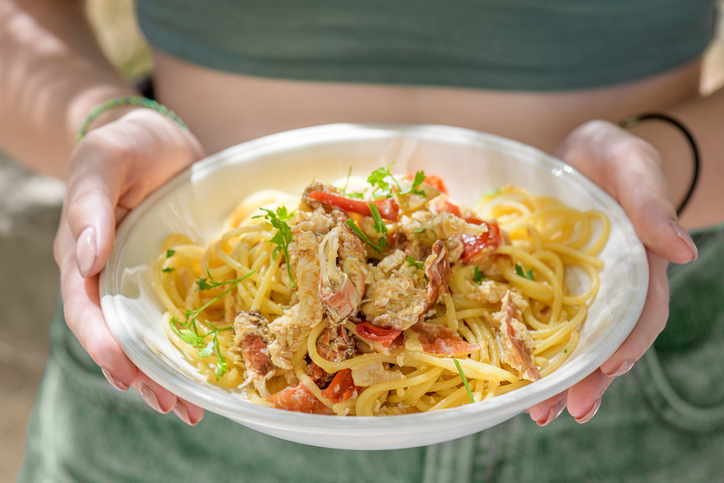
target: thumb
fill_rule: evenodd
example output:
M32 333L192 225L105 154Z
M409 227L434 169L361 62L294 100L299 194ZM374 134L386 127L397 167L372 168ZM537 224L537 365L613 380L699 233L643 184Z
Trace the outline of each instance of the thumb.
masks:
M686 263L698 257L697 249L688 233L679 223L669 190L669 184L662 170L660 156L653 146L619 127L605 121L591 121L576 129L556 151L556 155L572 165L594 181L617 200L629 217L638 236L647 248L662 258L675 263Z

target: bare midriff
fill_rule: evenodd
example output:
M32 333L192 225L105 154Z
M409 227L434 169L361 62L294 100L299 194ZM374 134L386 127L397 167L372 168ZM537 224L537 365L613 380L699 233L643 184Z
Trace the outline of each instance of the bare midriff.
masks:
M352 84L269 79L231 74L200 67L154 51L156 91L159 101L171 106L187 123L209 153L258 137L286 130L315 125L344 122L418 123L452 125L492 133L521 141L551 153L573 129L587 120L596 119L616 121L627 115L653 110L660 111L699 95L700 60L654 77L606 88L565 92L514 92L457 88Z

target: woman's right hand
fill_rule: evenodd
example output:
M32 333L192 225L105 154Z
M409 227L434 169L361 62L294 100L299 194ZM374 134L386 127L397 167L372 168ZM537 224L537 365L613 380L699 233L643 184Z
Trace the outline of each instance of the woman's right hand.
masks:
M151 380L128 359L110 333L102 314L99 296L99 273L108 261L113 246L117 224L148 195L176 174L205 155L198 140L167 117L151 109L135 108L119 118L90 131L76 146L71 156L65 201L54 246L54 255L61 272L61 288L66 322L87 352L100 367L108 380L115 388L124 391L131 387L137 389L149 406L162 413L173 411L188 424L195 425L203 416L203 409L179 398Z

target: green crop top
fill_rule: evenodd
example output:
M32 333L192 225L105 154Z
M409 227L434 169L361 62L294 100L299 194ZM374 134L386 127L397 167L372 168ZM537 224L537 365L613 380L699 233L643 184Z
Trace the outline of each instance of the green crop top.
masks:
M705 49L713 36L716 20L715 0L274 0L136 0L140 27L150 44L171 55L213 69L256 76L302 80L446 86L514 90L569 90L609 85L663 72L697 58Z

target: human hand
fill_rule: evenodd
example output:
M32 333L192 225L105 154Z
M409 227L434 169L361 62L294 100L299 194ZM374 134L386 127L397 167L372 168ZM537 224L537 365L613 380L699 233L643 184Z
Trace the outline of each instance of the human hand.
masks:
M87 352L100 367L111 385L122 391L134 386L152 408L162 413L173 411L188 424L195 425L203 416L203 409L179 398L151 380L128 359L111 335L101 312L99 293L99 273L108 261L113 245L116 225L150 193L174 175L205 155L200 144L194 136L163 115L151 109L134 108L131 112L88 133L73 151L68 172L66 197L54 246L55 258L61 272L61 289L66 322Z
M668 316L669 290L666 270L668 262L686 263L697 258L697 249L687 232L679 223L658 152L653 146L615 125L604 121L591 121L576 129L557 150L556 156L572 165L599 185L619 202L631 220L637 234L646 248L649 267L649 283L647 296L642 313L636 325L624 343L600 368L565 392L531 407L528 412L531 418L542 426L550 423L566 408L579 424L589 421L599 408L604 392L615 377L625 374L648 349L665 326Z

